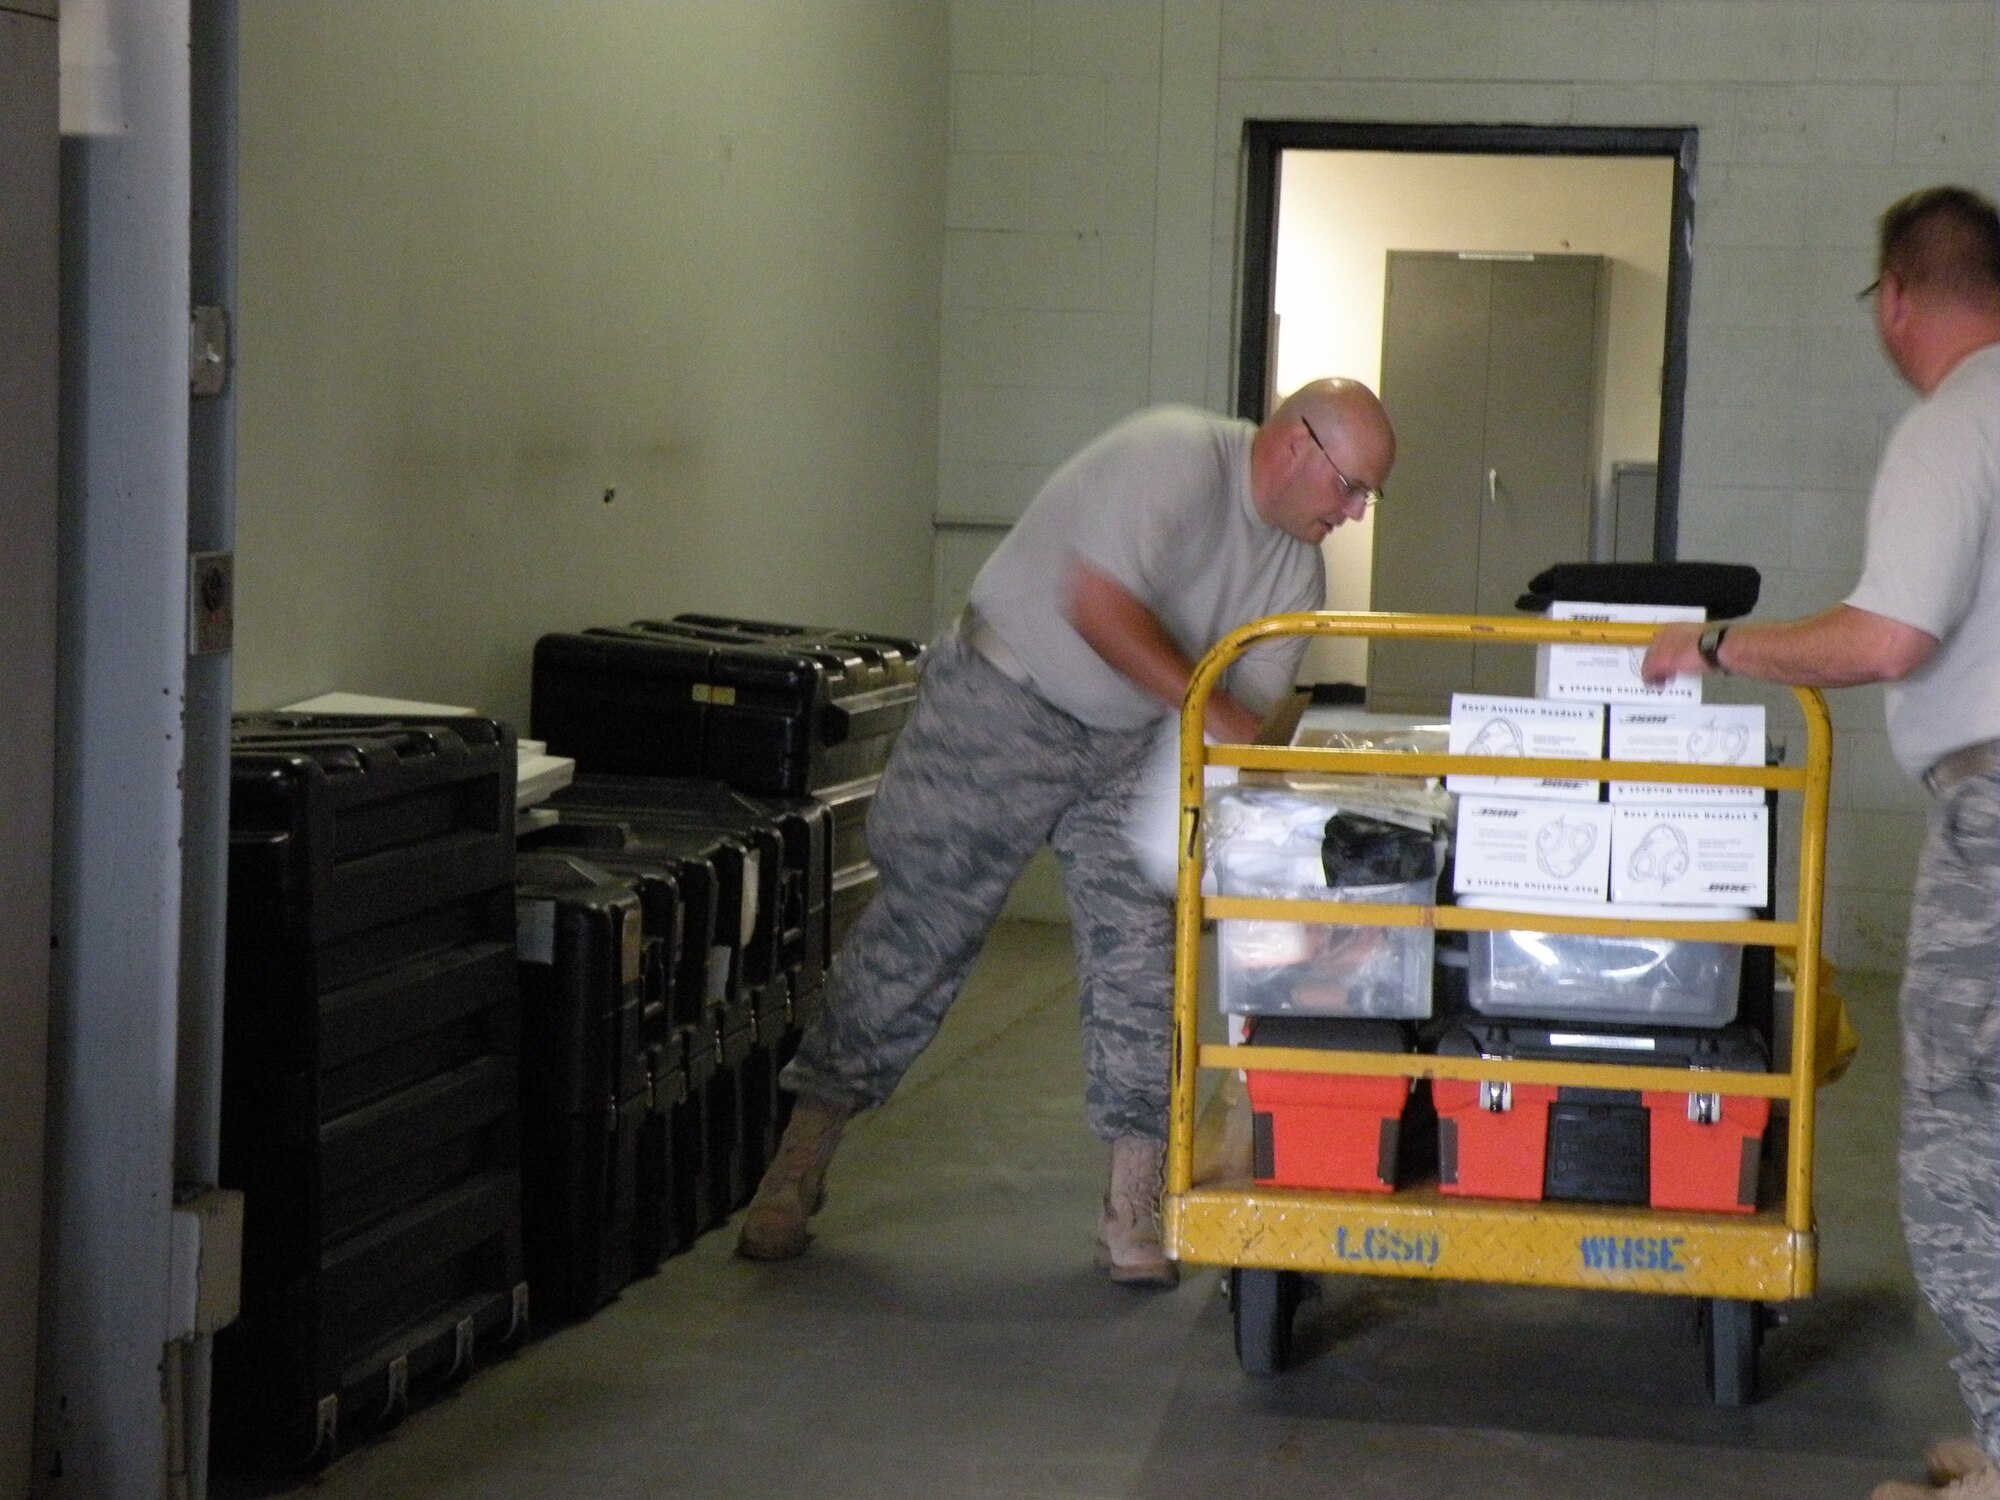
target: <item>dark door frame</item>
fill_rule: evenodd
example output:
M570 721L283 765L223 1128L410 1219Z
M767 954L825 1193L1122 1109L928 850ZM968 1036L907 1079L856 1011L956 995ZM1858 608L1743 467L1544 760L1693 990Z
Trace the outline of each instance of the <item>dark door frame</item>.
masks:
M1426 154L1554 156L1666 156L1674 161L1654 539L1654 558L1667 561L1676 557L1686 371L1697 130L1693 127L1632 127L1404 124L1286 120L1245 121L1246 177L1236 414L1254 421L1263 417L1273 352L1270 335L1275 287L1279 165L1286 150L1396 151Z

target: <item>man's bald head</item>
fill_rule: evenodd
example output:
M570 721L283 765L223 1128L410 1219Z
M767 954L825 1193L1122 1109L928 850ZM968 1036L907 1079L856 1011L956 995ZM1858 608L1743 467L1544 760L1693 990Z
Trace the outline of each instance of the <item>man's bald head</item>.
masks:
M1375 393L1359 381L1329 377L1307 383L1285 397L1256 432L1252 447L1252 490L1254 502L1267 523L1303 541L1318 543L1338 525L1364 516L1371 497L1385 486L1395 455L1395 437L1387 415Z
M1354 477L1379 490L1395 458L1395 438L1389 418L1378 397L1365 384L1342 376L1311 381L1284 397L1264 425L1275 428L1306 420L1323 443L1332 441L1331 433L1338 432L1361 449L1367 461Z

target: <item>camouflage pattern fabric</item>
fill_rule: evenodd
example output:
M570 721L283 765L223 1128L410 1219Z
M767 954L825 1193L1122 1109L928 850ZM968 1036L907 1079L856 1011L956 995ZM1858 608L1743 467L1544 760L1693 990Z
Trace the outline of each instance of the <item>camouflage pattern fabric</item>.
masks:
M1959 1352L1953 1362L1982 1447L2000 1458L2000 779L1988 775L1959 782L1933 803L1911 913L1908 960L1902 985L1903 1077L1900 1159L1903 1225L1919 1287Z
M1089 1124L1098 1136L1165 1138L1172 964L1172 905L1140 878L1124 830L1125 807L1155 731L1092 729L1012 680L951 634L928 654L914 714L897 742L866 824L870 851L882 874L877 895L852 929L829 974L824 1005L781 1078L788 1090L860 1109L882 1103L938 1029L1018 873L1040 845L1052 844L1062 866L1077 948Z

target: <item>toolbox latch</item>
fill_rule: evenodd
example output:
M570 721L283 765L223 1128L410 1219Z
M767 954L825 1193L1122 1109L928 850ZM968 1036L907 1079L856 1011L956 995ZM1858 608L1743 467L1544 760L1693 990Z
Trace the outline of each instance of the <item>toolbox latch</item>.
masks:
M469 1374L474 1361L476 1332L476 1319L469 1316L459 1320L454 1327L454 1350L452 1363L446 1378L450 1379Z
M1497 1113L1510 1111L1512 1106L1511 1083L1506 1081L1482 1081L1479 1086L1479 1105L1484 1110Z
M1688 1117L1691 1122L1701 1125L1713 1125L1720 1120L1722 1111L1721 1096L1713 1093L1700 1094L1689 1094L1688 1099Z
M390 1425L400 1421L409 1410L409 1363L407 1354L397 1356L389 1362L386 1372L386 1386L384 1403L380 1418L382 1425Z
M316 1461L331 1458L337 1449L339 1437L339 1395L329 1394L320 1398L315 1409L315 1432L310 1461Z

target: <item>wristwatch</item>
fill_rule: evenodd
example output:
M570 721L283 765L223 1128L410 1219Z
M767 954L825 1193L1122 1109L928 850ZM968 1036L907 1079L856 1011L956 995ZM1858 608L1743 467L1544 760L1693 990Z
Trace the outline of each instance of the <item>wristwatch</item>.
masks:
M1707 627L1698 637L1697 652L1711 672L1727 676L1728 672L1720 660L1719 654L1722 643L1729 631L1728 625Z

